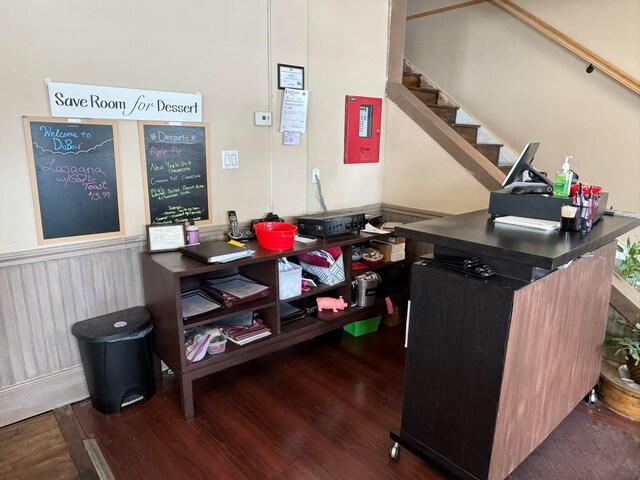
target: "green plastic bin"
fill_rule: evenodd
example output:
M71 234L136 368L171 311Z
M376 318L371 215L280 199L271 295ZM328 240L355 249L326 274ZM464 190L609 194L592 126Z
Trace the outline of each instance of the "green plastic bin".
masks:
M354 322L344 326L343 329L350 334L355 337L378 331L378 329L381 318L381 316L377 316L369 319Z

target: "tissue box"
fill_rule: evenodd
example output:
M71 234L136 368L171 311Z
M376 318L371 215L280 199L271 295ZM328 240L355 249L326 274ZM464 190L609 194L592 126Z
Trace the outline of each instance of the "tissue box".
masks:
M284 270L279 267L279 297L281 300L297 296L301 294L302 276L302 266L289 262L286 270Z

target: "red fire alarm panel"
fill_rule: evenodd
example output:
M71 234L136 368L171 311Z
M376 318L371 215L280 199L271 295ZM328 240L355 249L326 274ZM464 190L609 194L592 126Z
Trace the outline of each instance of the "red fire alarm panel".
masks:
M363 163L379 163L381 114L382 98L377 98L353 96L347 95L345 99L345 141L344 164Z

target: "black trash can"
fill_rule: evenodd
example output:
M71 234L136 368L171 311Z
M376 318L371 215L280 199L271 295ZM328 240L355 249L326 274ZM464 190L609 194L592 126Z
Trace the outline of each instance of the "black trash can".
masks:
M92 404L95 409L104 414L119 413L122 407L139 400L151 398L155 392L155 384L152 360L152 351L151 334L152 328L151 315L145 307L135 307L78 322L72 326L72 333L77 339Z

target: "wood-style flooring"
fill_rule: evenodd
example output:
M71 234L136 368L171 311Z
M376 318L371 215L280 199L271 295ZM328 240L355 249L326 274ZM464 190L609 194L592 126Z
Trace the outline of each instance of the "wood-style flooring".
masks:
M392 328L381 326L379 332L356 338L337 332L194 382L196 416L186 422L180 414L177 381L173 376L166 376L157 394L148 401L126 407L120 414L105 416L94 410L88 400L72 406L75 418L66 418L56 411L59 425L70 425L76 418L82 428L81 435L95 439L115 479L190 479L314 480L319 479L417 479L436 480L449 478L447 473L403 450L398 461L389 460L389 430L400 425L404 361L403 326ZM603 407L589 407L582 403L569 416L508 478L512 480L640 480L640 424L615 415ZM48 470L49 476L32 475L35 458L21 448L5 449L14 440L11 426L0 429L0 479L95 478L90 466L76 475L63 476L56 470ZM49 420L48 433L32 431L30 448L43 451L51 448L64 457L58 441L53 444L46 438L55 434L56 425ZM63 427L64 438L71 447L74 441L68 427ZM75 463L78 449L70 448Z
M177 382L173 377L166 377L158 394L148 402L128 407L121 414L106 416L97 413L87 401L74 406L74 410L86 434L96 438L111 469L117 479L385 479L446 479L447 473L403 450L397 462L389 459L390 429L400 426L404 361L403 326L391 328L381 326L379 332L355 338L338 332L197 381L194 386L196 417L186 422L180 415ZM614 426L601 420L609 418L585 406L577 408L546 441L509 477L513 480L570 480L575 479L640 480L640 425L612 415Z
M100 477L85 445L86 442L93 447L95 441L86 439L71 407L68 405L2 428L0 430L0 479L5 480L13 479L36 480L109 480L108 475ZM101 454L96 460L100 466ZM106 471L100 468L101 473L108 472L108 466Z

